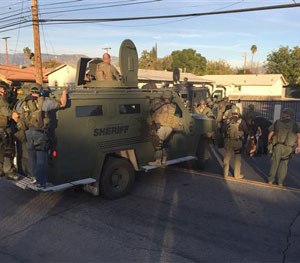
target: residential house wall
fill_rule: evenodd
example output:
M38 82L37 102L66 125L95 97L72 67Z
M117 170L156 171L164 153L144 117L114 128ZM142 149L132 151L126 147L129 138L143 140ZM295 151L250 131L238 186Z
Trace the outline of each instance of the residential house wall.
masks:
M75 81L76 69L68 65L65 65L65 66L48 74L48 85L51 86L73 86L75 85Z
M233 99L254 99L252 100L260 99L258 100L267 99L280 99L285 97L285 86L288 84L284 78L281 74L266 74L252 75L206 75L201 77L212 80L216 83L212 89L214 90L226 87L226 95Z

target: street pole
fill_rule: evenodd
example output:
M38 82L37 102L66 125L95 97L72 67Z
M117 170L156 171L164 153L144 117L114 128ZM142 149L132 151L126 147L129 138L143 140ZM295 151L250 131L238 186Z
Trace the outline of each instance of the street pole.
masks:
M11 37L2 37L4 38L1 38L5 40L6 52L6 65L10 64L8 62L8 48L7 39Z
M35 62L36 78L36 83L43 85L43 81L42 62L41 55L40 38L39 27L38 8L37 0L32 0L31 4L32 16L33 31L34 45Z
M112 48L110 47L101 48L106 51L103 53L108 53L108 51Z
M244 56L244 71L243 69L244 74L246 74L247 60L247 54L245 51Z

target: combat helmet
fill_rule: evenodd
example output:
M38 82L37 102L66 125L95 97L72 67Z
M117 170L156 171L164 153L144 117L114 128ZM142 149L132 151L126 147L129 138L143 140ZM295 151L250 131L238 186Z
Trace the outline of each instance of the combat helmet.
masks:
M294 116L294 110L290 108L286 108L284 109L283 109L282 113L285 114L289 115L290 117Z
M255 107L253 104L249 104L248 108L250 111L254 111Z
M40 94L42 90L42 86L41 85L37 83L34 83L30 85L30 92L32 93L36 93Z

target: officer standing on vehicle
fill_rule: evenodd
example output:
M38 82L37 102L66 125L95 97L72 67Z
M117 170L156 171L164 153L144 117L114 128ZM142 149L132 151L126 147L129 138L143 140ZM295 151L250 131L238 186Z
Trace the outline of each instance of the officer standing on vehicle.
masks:
M281 119L274 122L269 129L268 139L269 145L269 152L271 155L271 165L268 178L268 183L273 185L277 172L278 178L278 185L282 187L287 174L287 166L290 159L293 153L299 154L300 150L300 128L298 124L292 119L294 116L294 112L291 108L287 108L283 110L283 115Z
M167 158L166 145L169 138L174 128L178 128L181 124L178 117L175 114L176 106L172 102L172 93L167 91L163 93L161 98L157 100L152 101L150 108L150 115L148 119L148 123L150 124L150 133L152 140L153 145L155 149L155 161L149 163L149 165L161 166L166 164Z
M48 151L50 146L49 143L50 138L48 133L50 125L50 120L48 114L48 112L62 108L66 106L67 98L67 90L62 90L60 101L56 101L55 99L41 96L42 89L41 85L37 84L33 84L31 87L31 93L29 98L25 99L26 102L23 106L23 114L25 117L26 126L29 128L25 131L26 139L26 148L28 155L28 165L30 176L33 176L36 180L38 187L45 187L47 179L46 177L47 171Z
M223 174L225 178L229 176L229 169L231 156L233 150L234 154L234 178L238 179L242 179L244 177L241 173L241 153L243 146L243 137L246 132L247 134L247 127L245 121L241 118L238 107L236 107L231 110L231 116L225 121L224 126L224 137L225 135L224 144L225 151L224 162L224 169Z
M14 145L11 127L10 123L12 120L17 121L18 115L13 112L8 101L7 94L7 85L4 83L0 83L0 177L5 175L9 178L16 180L18 179L15 168L13 164L14 152Z
M96 80L109 80L107 81L116 80L116 81L120 80L120 74L116 68L112 65L111 64L111 58L109 54L108 53L104 53L102 58L103 62L98 64L97 63L96 76Z

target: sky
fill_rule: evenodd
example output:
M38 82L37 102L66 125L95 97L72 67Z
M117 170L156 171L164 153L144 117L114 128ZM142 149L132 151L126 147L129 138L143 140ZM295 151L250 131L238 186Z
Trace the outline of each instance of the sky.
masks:
M251 60L252 54L250 49L252 45L257 45L257 51L254 55L253 61L263 64L269 54L283 46L295 47L300 45L300 7L285 9L269 10L252 12L193 17L184 17L167 19L88 23L65 24L52 24L46 23L40 25L40 37L42 53L58 55L65 54L82 54L92 57L101 57L106 47L110 48L109 53L114 56L118 56L119 48L122 41L128 38L134 41L138 51L139 57L143 50L150 50L156 43L158 48L158 57L168 56L172 51L190 48L194 49L209 60L224 60L235 67L242 67L246 53L247 61ZM217 0L97 0L38 0L40 19L69 19L139 17L209 12L284 4L300 3L300 0L229 0L225 1ZM31 15L31 0L0 0L1 7L0 16L0 37L8 37L9 54L21 53L24 47L34 49L32 28L30 23ZM5 42L0 43L0 53L5 53Z

